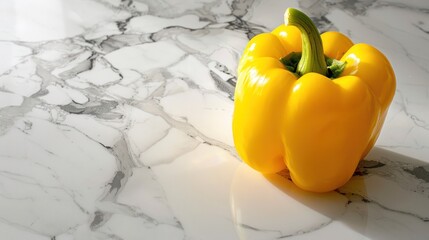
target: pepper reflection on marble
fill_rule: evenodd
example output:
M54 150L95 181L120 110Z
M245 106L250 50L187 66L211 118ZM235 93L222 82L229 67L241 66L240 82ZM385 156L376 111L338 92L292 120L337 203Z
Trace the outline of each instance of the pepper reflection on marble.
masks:
M0 51L2 55L0 62L0 233L2 239L66 240L71 239L331 239L341 235L345 239L425 239L429 234L429 108L428 55L429 31L428 4L423 0L404 3L396 0L378 1L306 0L302 1L212 0L175 1L135 0L47 0L41 1L8 0L0 2ZM256 173L240 161L235 152L231 134L231 119L237 62L248 40L256 34L272 29L282 22L283 11L288 7L300 8L311 16L321 31L336 30L343 32L356 42L366 42L380 49L391 61L397 76L398 90L377 145L360 165L351 181L336 191L324 194L314 194L301 191L290 182L287 172L265 176Z

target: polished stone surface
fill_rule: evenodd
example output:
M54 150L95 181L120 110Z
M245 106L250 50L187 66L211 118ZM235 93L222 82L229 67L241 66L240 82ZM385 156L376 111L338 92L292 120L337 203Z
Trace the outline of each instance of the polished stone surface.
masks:
M1 0L0 5L0 182L0 239L66 240L107 239L226 239L427 239L429 235L429 77L429 3L425 0L404 1L394 0L377 1L314 0L293 1L197 0L43 0L39 1ZM366 42L380 49L391 61L397 77L397 91L378 142L357 170L355 175L344 187L326 194L315 194L302 191L289 181L286 172L268 176L258 174L240 161L234 149L231 131L231 122L237 62L248 39L259 33L271 30L283 22L283 13L287 7L298 7L312 16L321 31L336 30L343 32L355 42Z

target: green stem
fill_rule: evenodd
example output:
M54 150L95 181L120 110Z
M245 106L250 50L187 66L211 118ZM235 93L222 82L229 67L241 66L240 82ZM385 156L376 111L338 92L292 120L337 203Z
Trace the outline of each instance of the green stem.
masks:
M323 49L322 41L319 32L314 24L309 17L300 11L296 9L292 8L287 8L285 15L285 24L295 26L301 31L302 41L302 56L297 66L296 73L301 76L305 74L311 72L315 72L326 76L327 70L327 66L325 60Z

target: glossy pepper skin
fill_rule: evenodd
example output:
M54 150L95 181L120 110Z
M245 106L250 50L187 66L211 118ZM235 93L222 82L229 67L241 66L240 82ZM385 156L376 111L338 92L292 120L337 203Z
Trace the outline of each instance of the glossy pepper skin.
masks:
M375 143L385 119L388 108L393 98L396 86L395 77L392 67L384 55L372 46L362 43L354 45L350 39L338 32L327 32L321 35L324 55L347 63L339 78L331 79L322 74L311 72L300 76L287 70L279 60L292 52L302 52L302 38L300 30L294 26L281 25L271 32L259 34L250 40L241 57L238 69L238 79L235 91L235 98L233 118L233 134L236 150L243 161L258 171L265 174L278 172L286 168L289 170L293 182L302 189L315 192L325 192L333 190L345 184L352 176L360 160L365 157Z

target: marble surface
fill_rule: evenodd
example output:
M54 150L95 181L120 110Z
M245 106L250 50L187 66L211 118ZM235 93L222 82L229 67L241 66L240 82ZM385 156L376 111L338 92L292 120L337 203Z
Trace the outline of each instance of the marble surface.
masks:
M429 4L427 0L400 1L394 0L263 1L243 0L42 0L38 1L2 0L0 4L0 166L0 236L6 240L167 239L233 240L238 239L429 239L429 28ZM379 48L391 61L396 73L398 88L378 142L367 158L362 161L353 178L342 188L326 194L315 194L302 191L289 182L287 172L263 177L242 163L234 150L231 132L231 122L237 62L248 39L261 32L268 31L282 23L284 10L288 7L300 8L312 16L321 31L337 30L349 35L354 42L366 42Z

